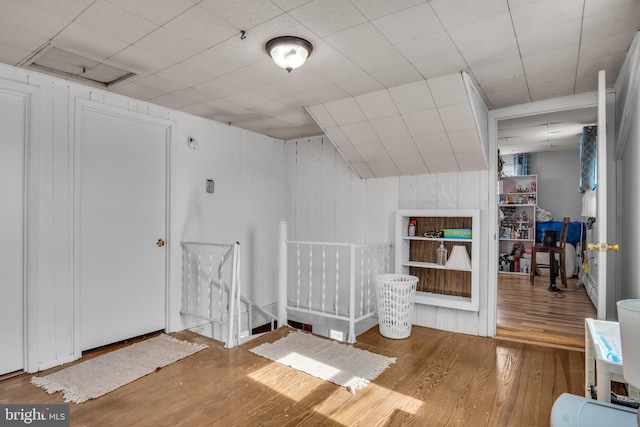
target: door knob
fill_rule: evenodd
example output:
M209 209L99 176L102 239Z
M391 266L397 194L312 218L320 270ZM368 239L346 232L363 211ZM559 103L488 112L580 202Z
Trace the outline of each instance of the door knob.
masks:
M601 252L606 252L610 250L615 251L619 251L619 244L616 244L610 245L606 243L588 243L587 245L587 249L589 250L593 250L597 249Z
M158 239L156 243L156 244L158 247L162 247L165 246L165 241L162 239Z

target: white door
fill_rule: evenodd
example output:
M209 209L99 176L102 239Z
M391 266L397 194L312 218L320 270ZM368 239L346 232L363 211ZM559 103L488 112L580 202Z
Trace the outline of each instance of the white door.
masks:
M598 242L593 242L588 246L589 250L598 250L598 293L597 318L603 320L615 318L612 307L615 307L614 295L615 287L614 255L618 247L610 239L615 239L610 214L610 205L607 201L616 194L613 190L615 178L609 168L616 165L613 161L613 148L607 146L607 111L606 80L605 71L601 70L598 75L598 107L597 140L597 208L596 221Z
M24 217L25 175L26 117L27 97L0 90L0 198L2 205L0 209L0 292L0 341L2 349L0 353L0 374L24 369Z
M126 113L116 114L81 106L76 128L79 134L75 144L80 144L78 162L79 173L76 182L78 186L79 243L76 258L79 264L80 318L80 351L93 348L165 328L166 270L165 247L157 244L158 240L164 241L166 229L166 169L167 127L140 120Z

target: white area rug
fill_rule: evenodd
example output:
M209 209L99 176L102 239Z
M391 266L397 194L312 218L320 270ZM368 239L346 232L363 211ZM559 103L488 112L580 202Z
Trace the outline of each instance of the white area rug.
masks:
M59 391L63 392L65 402L80 403L103 395L148 374L208 347L209 346L179 340L163 334L158 336L114 351L77 364L43 377L33 377L31 383L44 389L50 394Z
M356 348L327 339L320 338L304 332L293 332L273 343L266 343L249 350L255 354L293 368L319 378L347 388L353 393L366 386L392 364L396 362L396 358L391 358Z

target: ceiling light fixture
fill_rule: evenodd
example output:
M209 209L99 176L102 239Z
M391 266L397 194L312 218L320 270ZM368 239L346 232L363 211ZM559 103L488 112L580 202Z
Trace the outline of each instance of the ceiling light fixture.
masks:
M311 54L313 47L309 41L298 37L290 36L283 36L274 38L268 41L265 46L267 52L278 66L285 69L290 73L294 69L299 67L304 64L307 59Z

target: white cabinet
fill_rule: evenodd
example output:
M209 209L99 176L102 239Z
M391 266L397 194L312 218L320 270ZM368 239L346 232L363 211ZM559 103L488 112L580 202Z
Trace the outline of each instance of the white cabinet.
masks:
M446 307L464 310L479 311L479 233L480 215L479 210L458 210L422 209L420 210L398 210L396 216L395 272L399 274L410 274L419 278L415 300L415 304L422 304ZM444 266L437 263L437 250L441 244L447 249L448 261ZM466 237L431 237L445 230L453 235L463 235ZM415 236L409 236L409 223L415 220Z
M524 175L520 176L505 177L499 181L499 209L501 213L500 217L499 238L499 249L498 272L508 274L530 274L530 254L526 254L524 250L535 245L535 233L537 198L537 175Z

